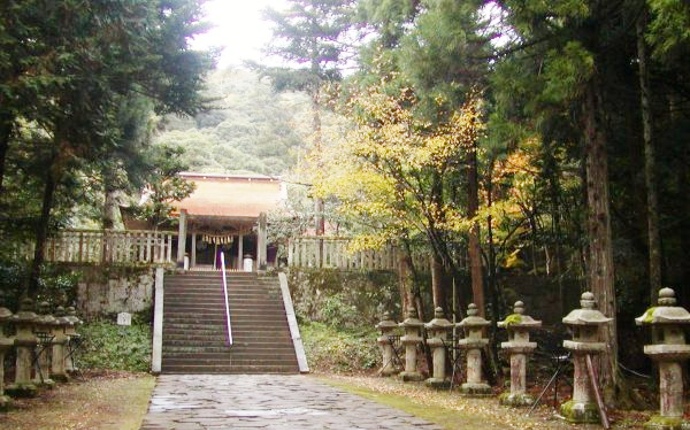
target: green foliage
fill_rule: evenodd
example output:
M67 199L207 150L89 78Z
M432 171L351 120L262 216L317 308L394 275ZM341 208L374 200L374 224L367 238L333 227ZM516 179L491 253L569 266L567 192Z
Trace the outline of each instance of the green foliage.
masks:
M185 151L181 158L191 171L205 173L255 173L269 175L282 175L297 164L303 142L301 130L306 126L306 118L311 103L305 94L288 92L280 94L273 92L270 84L253 73L238 69L217 70L207 78L207 95L213 99L212 108L188 120L171 115L163 117L160 124L161 130L155 138L157 144L182 147Z
M151 349L152 341L150 324L143 322L134 317L131 326L119 326L109 320L102 319L89 322L78 328L84 339L84 344L79 353L77 366L87 369L102 369L132 371L149 371L151 367Z
M375 341L376 333L372 325L358 332L337 330L327 324L312 322L300 324L300 328L310 368L317 372L340 373L348 373L370 371L381 364L381 354Z
M304 91L312 95L317 93L324 82L340 80L340 71L339 67L346 44L344 38L351 23L351 17L354 11L352 0L289 0L285 10L267 9L265 15L268 21L272 23L273 31L272 43L265 49L267 53L288 63L290 67L279 67L275 68L256 66L271 77L274 85L279 91L290 90Z
M146 175L146 190L149 198L144 202L131 208L132 214L137 218L148 221L155 229L164 224L170 224L177 218L173 216L173 203L180 201L189 196L194 190L194 184L177 175L186 170L187 166L180 161L180 157L184 150L179 147L172 147L164 145L158 145L150 148L149 163L151 169Z
M658 58L667 59L683 55L688 52L688 42L690 42L690 6L687 2L675 0L648 0L647 2L654 17L650 24L646 38L653 48L653 56Z
M77 285L80 278L79 273L63 266L56 266L47 265L41 272L41 277L39 280L39 293L36 298L37 303L47 302L50 309L54 310L58 306L73 306L77 300Z
M15 311L18 309L22 286L26 279L27 268L25 263L12 260L6 260L2 259L0 263L0 305Z
M52 311L58 306L68 307L75 304L77 297L77 285L81 274L65 266L43 265L41 276L38 281L39 287L39 293L35 298L35 303L47 302ZM28 266L26 262L13 260L0 260L0 305L16 312L18 310L22 292L28 276Z
M342 292L325 298L321 311L321 315L324 321L326 321L329 326L336 328L352 327L350 326L358 321L359 313L355 306L346 303L347 296Z
M332 269L291 269L289 283L296 313L299 319L304 322L313 321L323 323L335 329L353 329L357 327L373 327L379 320L382 313L387 311L394 315L399 314L400 302L396 277L394 273L382 272L349 272Z

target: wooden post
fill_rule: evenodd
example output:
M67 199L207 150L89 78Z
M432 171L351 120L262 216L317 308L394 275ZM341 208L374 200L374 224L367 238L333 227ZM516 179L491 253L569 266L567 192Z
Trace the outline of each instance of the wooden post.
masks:
M186 245L187 221L187 211L181 208L179 218L178 242L177 263L177 268L184 268L184 260Z
M191 249L190 264L190 268L194 267L196 266L197 250L197 234L195 229L192 229L191 234Z
M257 269L262 270L266 268L267 262L267 217L266 213L261 213L259 217L258 223L257 242Z
M241 271L243 268L244 249L243 248L244 236L243 234L239 234L238 245L238 253L237 266L237 270Z

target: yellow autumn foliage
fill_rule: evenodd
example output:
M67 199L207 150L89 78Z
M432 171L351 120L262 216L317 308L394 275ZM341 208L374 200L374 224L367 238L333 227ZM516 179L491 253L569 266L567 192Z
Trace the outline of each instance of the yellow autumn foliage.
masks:
M464 214L464 208L437 204L429 187L430 177L447 175L465 157L484 127L479 115L481 99L473 96L463 107L452 114L447 121L439 125L418 119L413 112L418 102L411 89L403 87L397 95L386 94L379 87L372 87L353 97L350 101L348 115L356 119L356 127L339 137L337 144L331 146L330 154L322 160L323 174L314 187L314 193L324 198L330 197L337 198L339 214L367 227L354 238L353 249L377 248L398 238L404 232L417 233L432 228L455 231L468 231L471 223Z

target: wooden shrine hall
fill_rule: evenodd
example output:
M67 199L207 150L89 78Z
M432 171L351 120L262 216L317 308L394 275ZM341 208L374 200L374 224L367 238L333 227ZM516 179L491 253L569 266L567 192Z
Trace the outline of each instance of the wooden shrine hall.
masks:
M220 269L220 253L224 253L227 270L248 270L247 263L251 257L251 270L264 269L269 265L275 264L275 249L269 246L267 239L267 213L280 207L283 199L282 185L279 179L256 175L247 176L233 175L206 174L185 172L179 175L195 185L195 191L187 198L174 204L176 211L179 215L179 228L177 252L177 265L186 269Z

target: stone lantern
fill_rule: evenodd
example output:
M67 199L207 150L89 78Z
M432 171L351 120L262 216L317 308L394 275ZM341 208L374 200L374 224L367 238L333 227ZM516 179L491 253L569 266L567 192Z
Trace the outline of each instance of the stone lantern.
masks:
M56 320L54 316L49 313L49 305L46 301L39 304L39 313L34 322L34 333L38 341L35 352L37 357L38 371L35 379L35 383L51 387L56 385L50 374L52 361L52 344L54 337L53 331Z
M660 414L652 417L644 426L645 429L651 429L674 430L684 428L689 424L683 421L684 406L683 401L683 386L682 363L690 357L690 346L686 342L683 329L683 325L690 323L690 313L682 307L676 305L675 291L669 288L664 288L659 291L658 306L649 308L641 317L635 319L637 325L648 325L652 327L652 340L653 344L644 346L644 353L659 363L660 403Z
M435 312L434 319L425 325L428 334L427 345L432 348L433 364L433 371L432 376L426 380L426 384L434 388L447 388L450 384L446 377L446 347L448 343L447 336L454 326L454 324L447 320L444 316L442 307L436 307Z
M491 394L491 388L482 378L482 349L488 345L489 340L483 337L484 333L484 328L488 326L491 322L478 315L478 310L476 304L472 303L468 306L467 317L457 324L458 327L463 327L466 337L458 341L458 345L460 349L466 350L467 370L467 382L461 385L461 393L473 396L486 396Z
M384 312L381 320L375 327L381 332L381 336L376 339L381 349L382 353L383 366L380 372L382 376L389 376L398 372L394 362L395 333L394 333L398 326L391 318L389 312Z
M590 378L587 367L587 359L592 355L596 355L606 351L607 345L600 340L599 333L601 328L613 321L595 308L596 304L594 296L591 292L586 292L581 295L581 309L575 309L562 319L563 323L568 326L573 335L573 340L564 340L563 346L573 354L574 373L573 390L573 396L571 400L561 405L560 412L569 422L578 423L599 423L601 418L594 394L593 384L598 383Z
M76 331L76 327L83 322L77 317L75 308L70 306L66 309L67 314L66 318L69 324L65 326L65 334L68 339L68 351L65 357L65 370L68 372L73 372L77 370L73 360L74 352L80 343L81 341L81 335Z
M68 378L65 365L66 356L68 352L68 337L66 333L68 326L73 325L67 317L65 309L60 305L56 310L56 316L53 328L52 362L51 369L51 378L57 381L65 382Z
M403 328L405 334L400 338L401 342L405 347L405 367L404 371L400 373L400 377L405 381L420 381L424 378L417 369L417 345L421 344L422 340L421 333L421 329L424 324L417 317L417 309L411 308L408 312L407 318L398 325Z
M530 330L541 327L541 321L538 321L527 315L524 315L525 309L523 301L517 301L514 305L514 313L506 317L504 321L499 322L498 326L504 328L508 331L509 341L501 343L501 348L508 352L510 356L510 371L511 377L510 392L502 394L500 398L500 403L515 407L531 405L535 400L526 392L526 367L528 355L536 348L537 344L529 341L529 334Z
M14 339L6 337L4 329L4 324L12 315L11 311L4 307L0 307L0 410L6 409L9 404L9 398L4 393L4 362L7 351L11 349L14 344Z
M37 388L32 381L32 372L34 351L39 341L32 330L37 316L32 310L33 304L32 300L27 298L23 300L20 306L20 311L10 317L9 322L15 327L16 333L14 341L16 352L15 383L7 387L7 392L16 397L34 397L37 393Z

